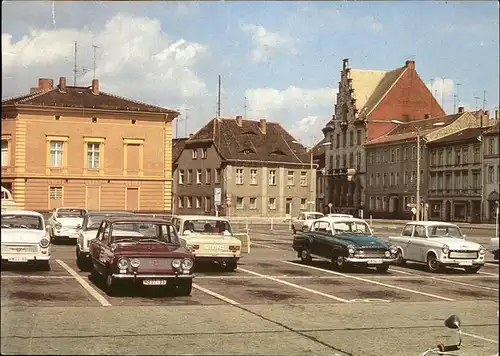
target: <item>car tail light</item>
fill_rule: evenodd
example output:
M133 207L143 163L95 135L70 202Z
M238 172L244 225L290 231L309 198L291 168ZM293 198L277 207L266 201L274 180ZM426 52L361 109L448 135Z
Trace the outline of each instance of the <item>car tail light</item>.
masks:
M234 251L238 251L240 250L240 246L229 246L229 250Z

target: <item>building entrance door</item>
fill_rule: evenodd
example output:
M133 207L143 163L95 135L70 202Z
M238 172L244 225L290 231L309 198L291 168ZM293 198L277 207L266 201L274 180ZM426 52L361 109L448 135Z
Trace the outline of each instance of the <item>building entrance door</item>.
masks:
M285 214L287 219L291 218L292 202L292 198L288 198L286 199L285 210Z

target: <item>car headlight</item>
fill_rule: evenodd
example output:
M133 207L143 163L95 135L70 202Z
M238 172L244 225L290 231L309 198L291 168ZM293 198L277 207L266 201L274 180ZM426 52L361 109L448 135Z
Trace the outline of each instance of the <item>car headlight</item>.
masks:
M385 257L390 257L391 253L390 251L385 251Z
M449 251L449 246L447 245L443 245L442 248L441 247L443 253L447 254Z
M182 261L182 268L188 270L190 270L193 266L193 261L190 259L187 258Z
M172 262L172 267L177 269L178 268L181 266L181 260L179 259L174 259Z
M391 254L397 254L398 250L399 249L395 246L391 246L390 249Z
M355 247L351 245L349 246L348 247L348 251L350 255L354 255L354 254L356 251Z
M131 267L136 268L138 268L140 264L140 263L139 259L135 258L133 258L130 262Z
M118 268L121 269L127 269L129 266L129 260L126 258L120 258L117 263Z
M42 248L46 248L49 247L50 243L50 241L48 239L44 238L42 238L39 243Z
M55 226L57 229L61 229L62 228L62 224L60 222L56 222L55 225Z

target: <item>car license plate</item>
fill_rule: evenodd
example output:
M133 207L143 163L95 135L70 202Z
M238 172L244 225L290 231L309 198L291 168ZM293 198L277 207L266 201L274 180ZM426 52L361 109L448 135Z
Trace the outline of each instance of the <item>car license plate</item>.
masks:
M383 263L382 259L369 259L368 261L367 259L367 264L381 264Z
M167 283L167 281L165 280L144 280L143 283L143 285L166 285Z
M8 262L28 262L28 261L27 257L23 256L13 256L8 258Z
M224 245L207 245L206 248L212 250L222 250L224 249Z
M464 262L459 262L459 265L462 266L472 266L472 261L462 261Z

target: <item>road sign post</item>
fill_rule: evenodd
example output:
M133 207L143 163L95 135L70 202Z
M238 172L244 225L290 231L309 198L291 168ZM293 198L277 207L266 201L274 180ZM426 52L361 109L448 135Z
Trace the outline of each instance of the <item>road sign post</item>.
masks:
M332 212L332 208L333 204L332 203L328 203L329 211L330 215Z

